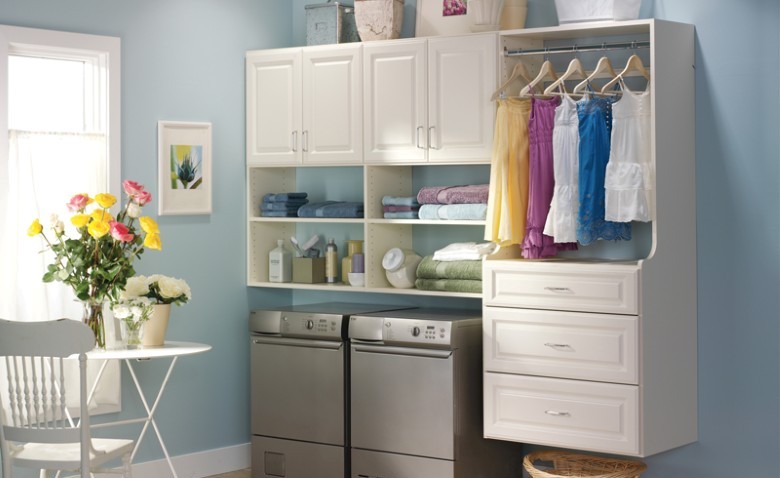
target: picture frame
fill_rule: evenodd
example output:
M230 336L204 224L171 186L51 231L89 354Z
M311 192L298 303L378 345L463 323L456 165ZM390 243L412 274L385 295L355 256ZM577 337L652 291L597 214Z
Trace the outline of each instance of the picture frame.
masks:
M212 123L202 122L158 121L158 215L189 215L210 214L212 210Z
M415 36L420 37L444 35L458 35L472 32L470 28L473 23L473 19L467 8L467 14L463 15L443 16L443 0L417 0L415 27Z

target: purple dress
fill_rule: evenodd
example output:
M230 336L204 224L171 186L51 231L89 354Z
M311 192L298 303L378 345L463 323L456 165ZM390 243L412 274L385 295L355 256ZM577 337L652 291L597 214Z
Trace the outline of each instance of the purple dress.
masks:
M542 99L532 98L532 109L528 125L529 137L529 194L525 237L522 244L522 257L529 259L534 259L555 256L559 250L576 250L576 243L569 243L559 244L554 242L554 238L543 233L554 191L553 154L553 130L555 118L555 110L560 102L560 98L556 97L549 99Z

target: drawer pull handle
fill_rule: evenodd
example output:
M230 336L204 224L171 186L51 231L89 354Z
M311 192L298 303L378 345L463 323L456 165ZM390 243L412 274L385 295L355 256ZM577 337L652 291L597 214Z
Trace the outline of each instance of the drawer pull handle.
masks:
M573 292L570 288L566 287L552 287L548 286L543 289L552 292L560 293L565 292Z
M572 348L569 344L549 343L550 342L543 344L546 346L557 350L564 349L571 350Z
M553 410L547 410L546 409L545 414L553 416L562 417L569 417L572 415L568 412L561 412Z

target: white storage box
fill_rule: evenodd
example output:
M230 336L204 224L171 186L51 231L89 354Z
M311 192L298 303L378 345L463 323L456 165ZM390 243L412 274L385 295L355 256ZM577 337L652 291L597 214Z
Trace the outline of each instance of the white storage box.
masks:
M626 20L638 19L641 0L555 0L559 24L599 21Z

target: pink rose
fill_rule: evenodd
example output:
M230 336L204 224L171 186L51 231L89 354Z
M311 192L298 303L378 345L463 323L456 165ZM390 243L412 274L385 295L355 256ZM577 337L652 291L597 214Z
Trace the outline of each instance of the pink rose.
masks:
M130 233L128 227L124 224L120 222L114 221L109 222L110 228L110 235L116 240L122 242L129 242L134 239L134 235Z
M137 194L131 197L136 204L142 206L148 203L152 200L152 194L147 191L142 191Z
M144 187L136 182L128 180L124 180L123 183L123 187L125 191L129 196L134 197L143 192L144 192Z
M70 212L74 212L83 211L85 207L86 207L90 200L89 196L85 194L78 194L73 196L67 204L67 207Z

